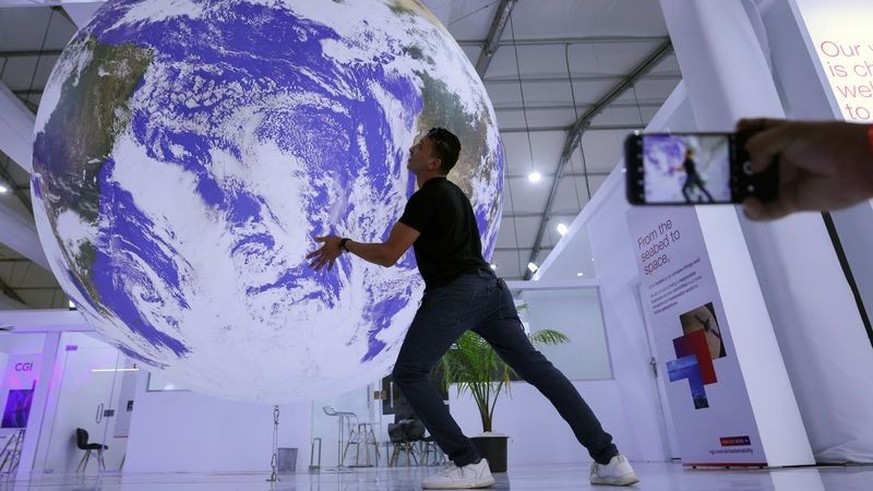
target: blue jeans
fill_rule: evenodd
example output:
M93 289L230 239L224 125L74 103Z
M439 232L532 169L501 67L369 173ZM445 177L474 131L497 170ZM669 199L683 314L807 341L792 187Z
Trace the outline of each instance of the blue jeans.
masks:
M467 330L473 330L491 344L500 357L524 379L546 396L570 426L578 440L596 462L605 463L618 452L610 434L604 431L597 418L570 381L533 347L520 322L511 293L503 280L497 278L490 270L463 275L447 285L427 290L403 343L393 371L393 378L444 453L459 467L478 461L480 457L472 442L464 435L428 377L430 371L455 341Z

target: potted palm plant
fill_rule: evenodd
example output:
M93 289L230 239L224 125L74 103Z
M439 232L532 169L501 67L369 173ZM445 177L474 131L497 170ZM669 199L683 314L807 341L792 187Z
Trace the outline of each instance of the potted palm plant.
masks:
M472 438L482 456L487 458L492 472L506 472L506 436L493 434L492 429L493 416L498 400L504 389L509 393L510 380L519 378L512 369L504 363L489 344L479 336L471 331L467 331L457 340L443 357L440 363L445 375L444 380L446 385L457 384L458 395L470 392L477 406L483 429L483 436ZM529 337L534 345L555 345L570 341L567 336L557 330L545 329L530 333Z

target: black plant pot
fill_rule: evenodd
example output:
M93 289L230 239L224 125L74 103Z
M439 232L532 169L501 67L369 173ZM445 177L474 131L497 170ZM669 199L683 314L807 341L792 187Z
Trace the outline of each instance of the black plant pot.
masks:
M491 434L487 435L483 435L471 438L480 455L488 460L489 466L492 473L502 473L507 471L507 446L508 436L497 434Z

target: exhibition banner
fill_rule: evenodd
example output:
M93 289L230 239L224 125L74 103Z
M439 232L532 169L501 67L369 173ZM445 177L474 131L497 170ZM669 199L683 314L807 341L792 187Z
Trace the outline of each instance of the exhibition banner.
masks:
M14 354L9 356L5 371L0 395L3 405L2 421L0 421L0 428L4 431L11 429L22 429L26 428L30 412L39 369L40 354Z
M698 466L712 465L757 466L767 462L738 360L696 213L689 207L635 207L628 210L627 218L641 279L641 300L652 331L659 371L667 377L665 385L671 413L679 441L683 464Z
M812 59L820 62L819 72L825 87L829 87L832 94L835 114L841 114L845 120L873 124L873 30L869 27L873 16L873 3L868 0L794 0L808 32Z

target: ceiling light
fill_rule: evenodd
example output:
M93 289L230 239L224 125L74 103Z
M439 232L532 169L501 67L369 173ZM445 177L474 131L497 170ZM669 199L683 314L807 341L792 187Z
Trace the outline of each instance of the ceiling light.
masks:
M0 183L0 194L4 194L9 192L10 190L8 186L2 183Z
M583 277L584 275L584 273L583 272L579 272L575 275L578 277Z
M528 176L529 181L533 183L535 183L539 182L542 178L541 174L540 173L536 171L532 171Z
M497 265L495 264L490 264L490 268L493 270L497 270Z
M134 372L139 371L139 368L133 367L135 368L101 368L91 369L91 372L99 373L104 372Z
M557 226L557 232L562 236L566 235L569 230L567 226L563 223L559 223Z
M535 263L531 262L529 262L527 266L528 270L532 273L535 273L539 268Z

